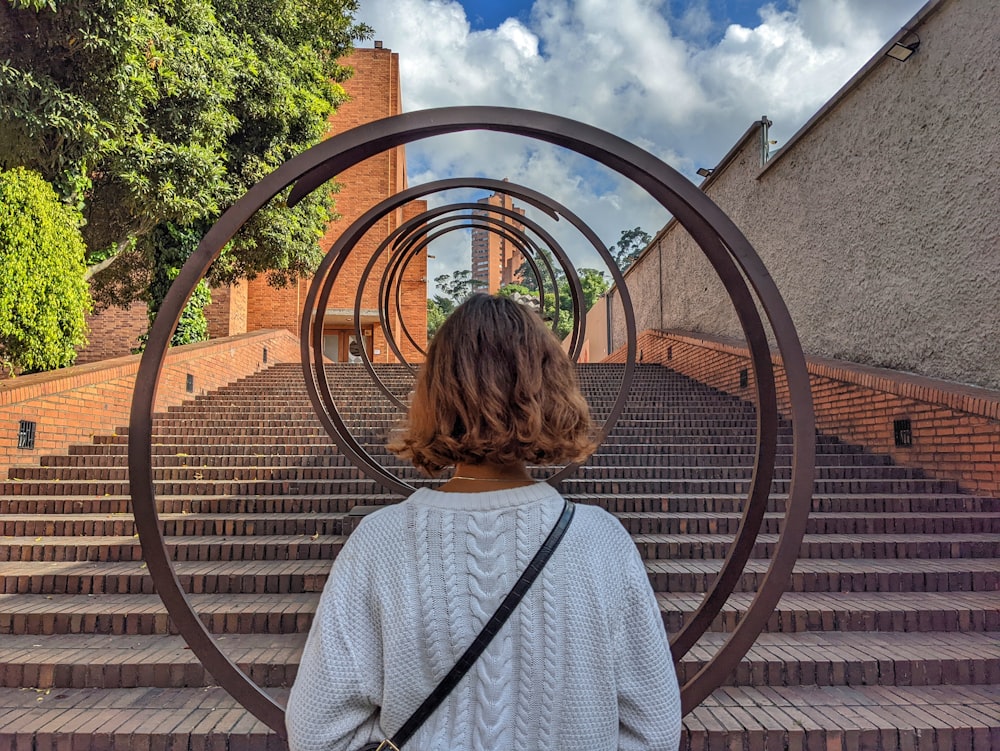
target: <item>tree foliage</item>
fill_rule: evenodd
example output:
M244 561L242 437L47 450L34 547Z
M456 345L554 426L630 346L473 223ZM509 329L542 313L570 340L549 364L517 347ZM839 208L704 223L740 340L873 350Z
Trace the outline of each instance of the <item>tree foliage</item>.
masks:
M459 269L450 274L444 274L437 276L434 280L440 294L435 297L440 306L443 301L446 307L450 304L446 311L446 315L476 292L487 286L484 282L472 278L471 271L467 269Z
M84 244L79 228L81 219L77 211L60 202L54 189L38 173L21 168L0 172L0 366L9 371L35 372L69 365L75 360L76 348L86 344L85 314L92 308L85 279Z
M622 231L619 239L614 246L609 247L609 251L615 259L616 263L623 272L632 264L643 250L649 245L653 238L639 226L632 229Z
M337 63L355 38L367 37L371 30L352 21L358 0L172 0L160 3L138 0L0 0L0 167L25 165L42 173L67 201L81 207L87 221L84 231L90 262L115 259L95 277L95 293L101 305L151 299L148 289L171 268L159 265L164 254L156 239L203 230L253 184L285 160L322 139L330 113L345 96L340 84L351 72ZM329 196L320 190L289 211L279 199L260 211L232 242L210 273L216 284L266 273L279 286L313 270L321 257L318 241L331 217Z
M429 341L434 335L447 318L453 308L449 308L446 313L444 308L437 298L429 298L427 301L427 336Z

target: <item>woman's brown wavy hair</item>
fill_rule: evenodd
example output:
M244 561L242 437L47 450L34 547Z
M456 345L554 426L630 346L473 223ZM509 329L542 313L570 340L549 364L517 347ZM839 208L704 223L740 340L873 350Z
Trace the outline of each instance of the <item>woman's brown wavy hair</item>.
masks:
M455 463L552 464L584 459L593 449L588 406L579 389L573 364L537 313L507 298L477 293L455 310L434 336L417 378L407 418L387 448L432 475Z

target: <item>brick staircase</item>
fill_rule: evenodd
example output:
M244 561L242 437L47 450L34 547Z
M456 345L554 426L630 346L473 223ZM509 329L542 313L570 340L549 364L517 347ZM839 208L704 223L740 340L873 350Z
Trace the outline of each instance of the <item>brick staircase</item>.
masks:
M790 587L758 640L727 684L686 718L683 748L767 751L986 751L1000 747L1000 500L960 494L954 485L820 435L813 511ZM279 749L281 740L218 688L176 634L146 572L129 508L126 429L12 471L0 491L0 749ZM359 518L350 509L395 502L347 463L313 417L298 365L279 365L156 417L153 445L159 512L178 575L200 616L230 656L279 699L294 677L300 650L332 559ZM597 456L561 487L577 502L599 504L619 516L643 554L669 632L676 631L698 605L733 540L750 477L755 427L753 407L658 366L640 366L627 410ZM681 680L692 676L736 625L766 570L780 528L790 470L790 429L783 424L772 499L750 564L719 618L679 666ZM329 366L345 415L358 438L401 476L419 483L419 475L377 448L396 415L357 366ZM598 419L610 409L621 365L581 365L581 379ZM391 388L405 394L409 383L401 367L381 370Z

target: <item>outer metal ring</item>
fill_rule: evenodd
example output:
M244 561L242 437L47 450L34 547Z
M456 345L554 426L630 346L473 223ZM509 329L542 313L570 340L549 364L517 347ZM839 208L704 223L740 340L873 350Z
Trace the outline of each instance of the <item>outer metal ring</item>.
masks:
M686 714L722 683L760 633L788 582L805 528L812 493L815 433L809 380L800 343L784 302L757 254L728 217L709 198L668 165L630 143L592 127L557 116L508 108L464 107L408 113L365 125L333 137L292 159L253 187L210 229L171 287L156 318L137 376L130 423L129 464L134 513L147 564L157 590L186 641L215 679L259 719L283 734L283 710L222 653L187 601L169 559L156 514L151 452L153 407L169 340L186 301L230 238L255 212L293 182L290 201L295 202L334 174L386 149L436 135L478 129L512 133L563 146L612 168L646 189L690 232L727 287L748 338L758 394L758 449L748 505L739 533L718 579L726 579L742 556L737 551L753 541L743 533L755 532L752 514L773 473L773 455L766 467L762 443L777 422L774 382L766 336L742 276L749 280L774 333L786 374L793 428L793 460L788 503L782 532L770 568L743 619L707 665L682 688L682 708ZM619 270L610 265L621 297L628 294ZM627 361L635 362L635 336L629 339ZM626 319L632 309L625 305Z

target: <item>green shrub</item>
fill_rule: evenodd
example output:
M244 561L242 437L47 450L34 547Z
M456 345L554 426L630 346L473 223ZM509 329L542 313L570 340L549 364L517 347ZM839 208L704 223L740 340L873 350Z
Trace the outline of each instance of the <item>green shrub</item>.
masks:
M76 358L76 349L87 344L85 315L92 307L85 276L84 244L80 231L82 220L78 212L60 202L52 186L37 173L20 167L0 172L0 366L9 371L36 372L70 365Z

